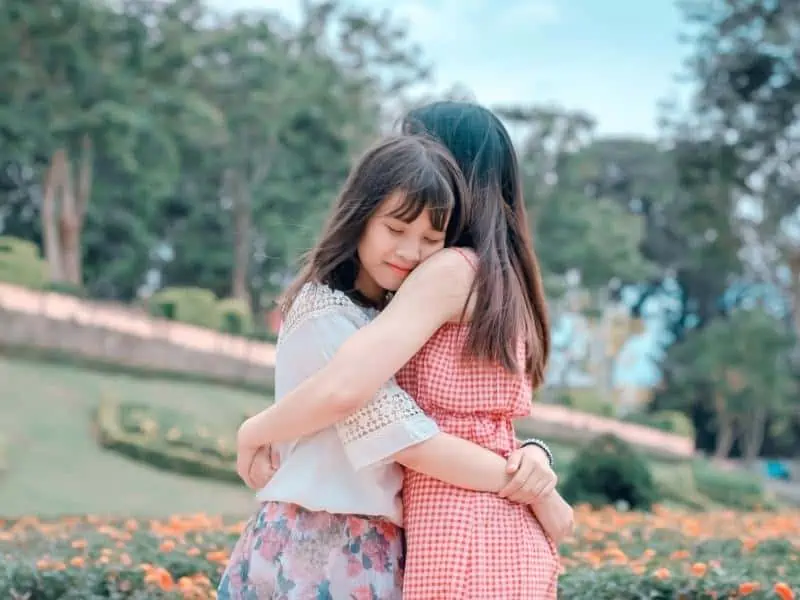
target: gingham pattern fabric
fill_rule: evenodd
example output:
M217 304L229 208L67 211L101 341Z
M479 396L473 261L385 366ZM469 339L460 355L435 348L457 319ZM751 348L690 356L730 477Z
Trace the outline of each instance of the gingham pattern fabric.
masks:
M403 493L407 550L403 600L540 600L556 598L559 567L558 550L528 508L502 499L494 494L465 491L407 469ZM397 381L438 424L441 430L466 439L506 456L517 446L511 419L530 415L531 385L525 376L508 373L501 366L465 358L462 354L467 332L466 325L448 324L441 328L397 375ZM519 348L521 357L525 348L521 343Z

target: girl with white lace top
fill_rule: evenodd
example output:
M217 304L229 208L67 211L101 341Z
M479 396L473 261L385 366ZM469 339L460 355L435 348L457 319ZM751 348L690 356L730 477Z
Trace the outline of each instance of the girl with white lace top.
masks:
M350 599L400 600L403 573L402 502L403 465L464 489L501 494L516 502L528 504L551 490L555 480L540 485L525 483L541 451L529 446L507 457L441 431L391 377L366 407L319 433L278 445L281 466L257 495L262 504L236 544L218 590L218 599ZM439 144L423 137L406 135L386 138L369 149L354 167L301 274L287 293L276 361L276 402L324 366L345 340L372 319L388 300L387 293L398 289L413 268L457 237L470 207L463 174L449 153ZM254 468L265 458L259 448L239 455L239 473L252 485Z

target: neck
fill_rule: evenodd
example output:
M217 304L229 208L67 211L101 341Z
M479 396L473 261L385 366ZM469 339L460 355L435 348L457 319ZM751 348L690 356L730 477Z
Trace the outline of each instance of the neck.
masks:
M355 289L356 295L361 297L363 303L368 304L377 308L381 308L385 299L386 291L377 285L377 283L373 280L362 270L360 270L355 282Z

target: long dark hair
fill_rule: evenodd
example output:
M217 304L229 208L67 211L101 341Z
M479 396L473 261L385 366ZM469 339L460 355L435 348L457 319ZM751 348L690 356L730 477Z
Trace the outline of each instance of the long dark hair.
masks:
M445 231L445 245L451 245L460 235L468 213L468 194L465 179L459 166L445 147L426 136L404 134L384 138L368 149L355 164L333 206L317 243L306 256L301 271L281 299L281 309L286 314L303 285L309 282L323 283L334 289L342 291L364 302L355 289L359 266L357 248L368 221L375 213L383 201L393 193L399 191L405 193L404 200L392 215L409 223L416 219L425 209L429 209L432 225L437 231Z
M446 101L433 103L413 110L402 120L403 133L428 135L440 142L451 152L466 177L471 195L471 208L464 231L453 241L453 245L474 248L480 262L472 291L475 301L467 342L467 350L475 356L499 362L510 370L520 370L515 341L522 339L526 342L525 371L537 388L543 381L550 350L550 328L543 283L528 226L518 162L509 134L497 116L487 109L471 103Z

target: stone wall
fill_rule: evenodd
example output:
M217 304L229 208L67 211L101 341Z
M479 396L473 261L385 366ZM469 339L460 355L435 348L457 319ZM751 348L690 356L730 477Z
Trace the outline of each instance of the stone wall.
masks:
M155 318L129 307L83 300L62 294L36 292L16 286L0 283L0 347L30 347L73 354L84 358L138 368L204 375L225 381L241 381L258 385L272 385L275 358L275 345L248 340L193 326ZM520 432L560 440L582 441L600 433L611 432L632 443L670 456L691 456L694 451L693 440L647 427L618 421L547 404L534 404L530 418L517 422Z
M85 359L96 360L123 366L206 376L225 381L242 381L258 385L269 385L272 380L275 352L274 346L189 325L155 318L129 307L83 300L62 294L36 292L16 286L0 284L0 346L30 348L62 352Z

